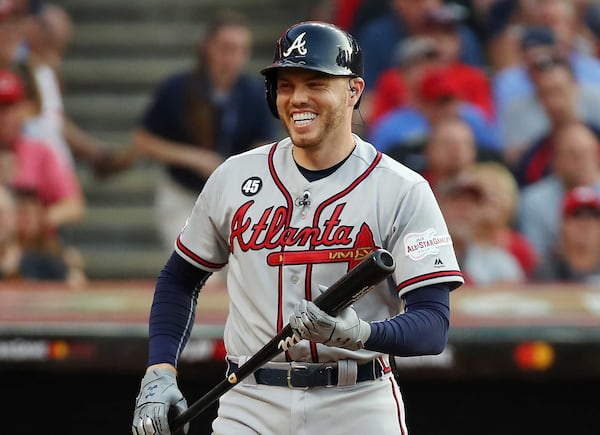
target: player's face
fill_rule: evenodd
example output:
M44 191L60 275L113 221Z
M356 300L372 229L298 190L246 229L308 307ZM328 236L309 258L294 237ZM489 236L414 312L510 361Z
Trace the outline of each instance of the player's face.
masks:
M352 105L349 96L349 79L345 77L334 77L307 70L292 68L286 68L278 71L277 86L277 105L279 116L295 146L303 148L317 147L340 140L350 127Z

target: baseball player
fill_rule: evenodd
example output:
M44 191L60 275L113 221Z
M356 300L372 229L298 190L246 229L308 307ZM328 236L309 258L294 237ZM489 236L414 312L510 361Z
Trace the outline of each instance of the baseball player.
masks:
M229 373L234 372L290 322L295 336L282 343L285 351L220 397L218 414L212 426L214 434L407 434L402 396L391 372L388 355L408 356L440 353L446 344L449 321L449 292L463 283L448 231L430 187L422 177L383 154L352 132L352 117L364 89L362 53L354 38L334 25L313 21L294 24L277 41L273 63L263 69L268 107L285 128L290 137L227 159L209 178L175 244L175 250L159 276L150 315L149 366L141 382L133 419L133 434L170 434L167 415L170 407L185 411L187 404L176 383L176 367L191 330L199 291L210 274L228 265L227 287L231 303L224 333ZM382 248L392 253L397 264L393 276L335 317L326 314L310 302L372 251Z

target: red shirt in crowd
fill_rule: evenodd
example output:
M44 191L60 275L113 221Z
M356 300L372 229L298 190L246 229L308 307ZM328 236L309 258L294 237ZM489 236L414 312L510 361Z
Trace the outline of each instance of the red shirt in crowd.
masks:
M462 99L480 108L490 121L494 116L493 101L489 79L480 69L460 62L455 62L447 67L447 71L459 89ZM390 68L382 73L378 79L374 93L372 112L369 122L372 124L384 114L406 103L408 94L401 71L397 68Z
M81 187L74 171L67 163L63 162L51 148L37 141L21 136L17 141L14 148L15 152L16 171L14 183L15 187L31 189L37 193L42 205L49 206L59 201L81 195Z

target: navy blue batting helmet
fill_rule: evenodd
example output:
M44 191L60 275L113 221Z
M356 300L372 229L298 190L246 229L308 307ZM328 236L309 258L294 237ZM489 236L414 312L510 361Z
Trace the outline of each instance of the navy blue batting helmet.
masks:
M355 39L348 33L333 24L316 21L305 21L289 27L276 42L274 61L260 72L265 76L266 96L267 102L273 115L278 118L276 103L276 71L281 68L293 67L311 70L334 76L363 77L363 62L361 49ZM353 107L357 108L361 100Z

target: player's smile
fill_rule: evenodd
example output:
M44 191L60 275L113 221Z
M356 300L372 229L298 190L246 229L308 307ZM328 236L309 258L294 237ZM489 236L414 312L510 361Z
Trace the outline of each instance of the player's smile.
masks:
M305 126L311 123L317 116L315 113L307 112L304 112L300 113L293 113L292 116L293 121L296 126Z

